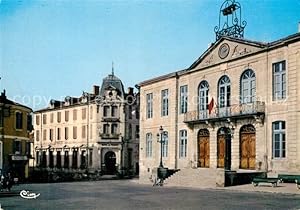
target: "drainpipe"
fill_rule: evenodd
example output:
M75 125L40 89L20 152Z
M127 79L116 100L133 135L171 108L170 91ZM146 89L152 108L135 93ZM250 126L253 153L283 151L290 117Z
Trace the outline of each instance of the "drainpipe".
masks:
M175 97L175 169L179 168L178 167L178 91L179 81L178 83L179 77L177 73L176 72L175 78L176 82Z

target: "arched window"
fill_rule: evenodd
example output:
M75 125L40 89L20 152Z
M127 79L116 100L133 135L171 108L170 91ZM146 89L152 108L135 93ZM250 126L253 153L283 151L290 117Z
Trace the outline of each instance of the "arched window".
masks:
M244 72L241 77L241 85L240 83L241 91L241 103L251 103L255 101L256 86L256 82L254 70L249 69L245 71Z
M146 136L146 157L152 157L152 133L147 133Z
M162 155L163 157L167 157L168 155L168 133L166 130L163 134L163 143L162 147L163 145Z
M225 75L220 78L218 85L218 100L219 106L220 108L229 107L230 105L230 96L231 92L230 81L229 77Z
M201 111L207 110L208 104L208 97L209 85L207 81L202 81L199 86L198 89L198 98L199 96L198 104L199 102L198 106L198 110Z

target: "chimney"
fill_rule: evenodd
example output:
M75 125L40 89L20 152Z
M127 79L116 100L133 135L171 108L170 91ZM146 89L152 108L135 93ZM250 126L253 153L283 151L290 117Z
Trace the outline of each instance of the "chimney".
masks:
M2 93L1 91L1 98L6 99L6 90L4 89Z
M135 90L131 87L128 87L128 95L133 95L133 90Z
M95 95L99 95L99 86L95 85L93 87L93 94Z

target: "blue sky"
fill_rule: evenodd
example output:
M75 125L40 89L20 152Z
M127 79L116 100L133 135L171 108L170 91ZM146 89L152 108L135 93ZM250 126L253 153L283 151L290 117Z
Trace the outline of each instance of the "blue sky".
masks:
M111 64L114 60L115 74L122 79L125 87L132 86L144 80L164 74L189 67L207 48L209 44L215 41L214 27L218 24L219 9L224 0L133 0L129 1L121 0L52 0L44 1L22 0L0 0L0 74L1 78L0 85L1 90L6 89L8 97L36 109L45 107L51 98L60 99L66 96L79 96L83 90L90 92L93 84L101 85L102 78L111 72ZM245 30L245 38L253 40L269 42L296 33L300 19L300 0L238 0L242 7L242 19L248 21Z

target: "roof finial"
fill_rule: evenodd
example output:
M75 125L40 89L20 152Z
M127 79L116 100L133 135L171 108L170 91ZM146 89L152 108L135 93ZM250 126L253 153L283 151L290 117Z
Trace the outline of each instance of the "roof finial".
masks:
M114 62L112 60L112 76L114 76Z

